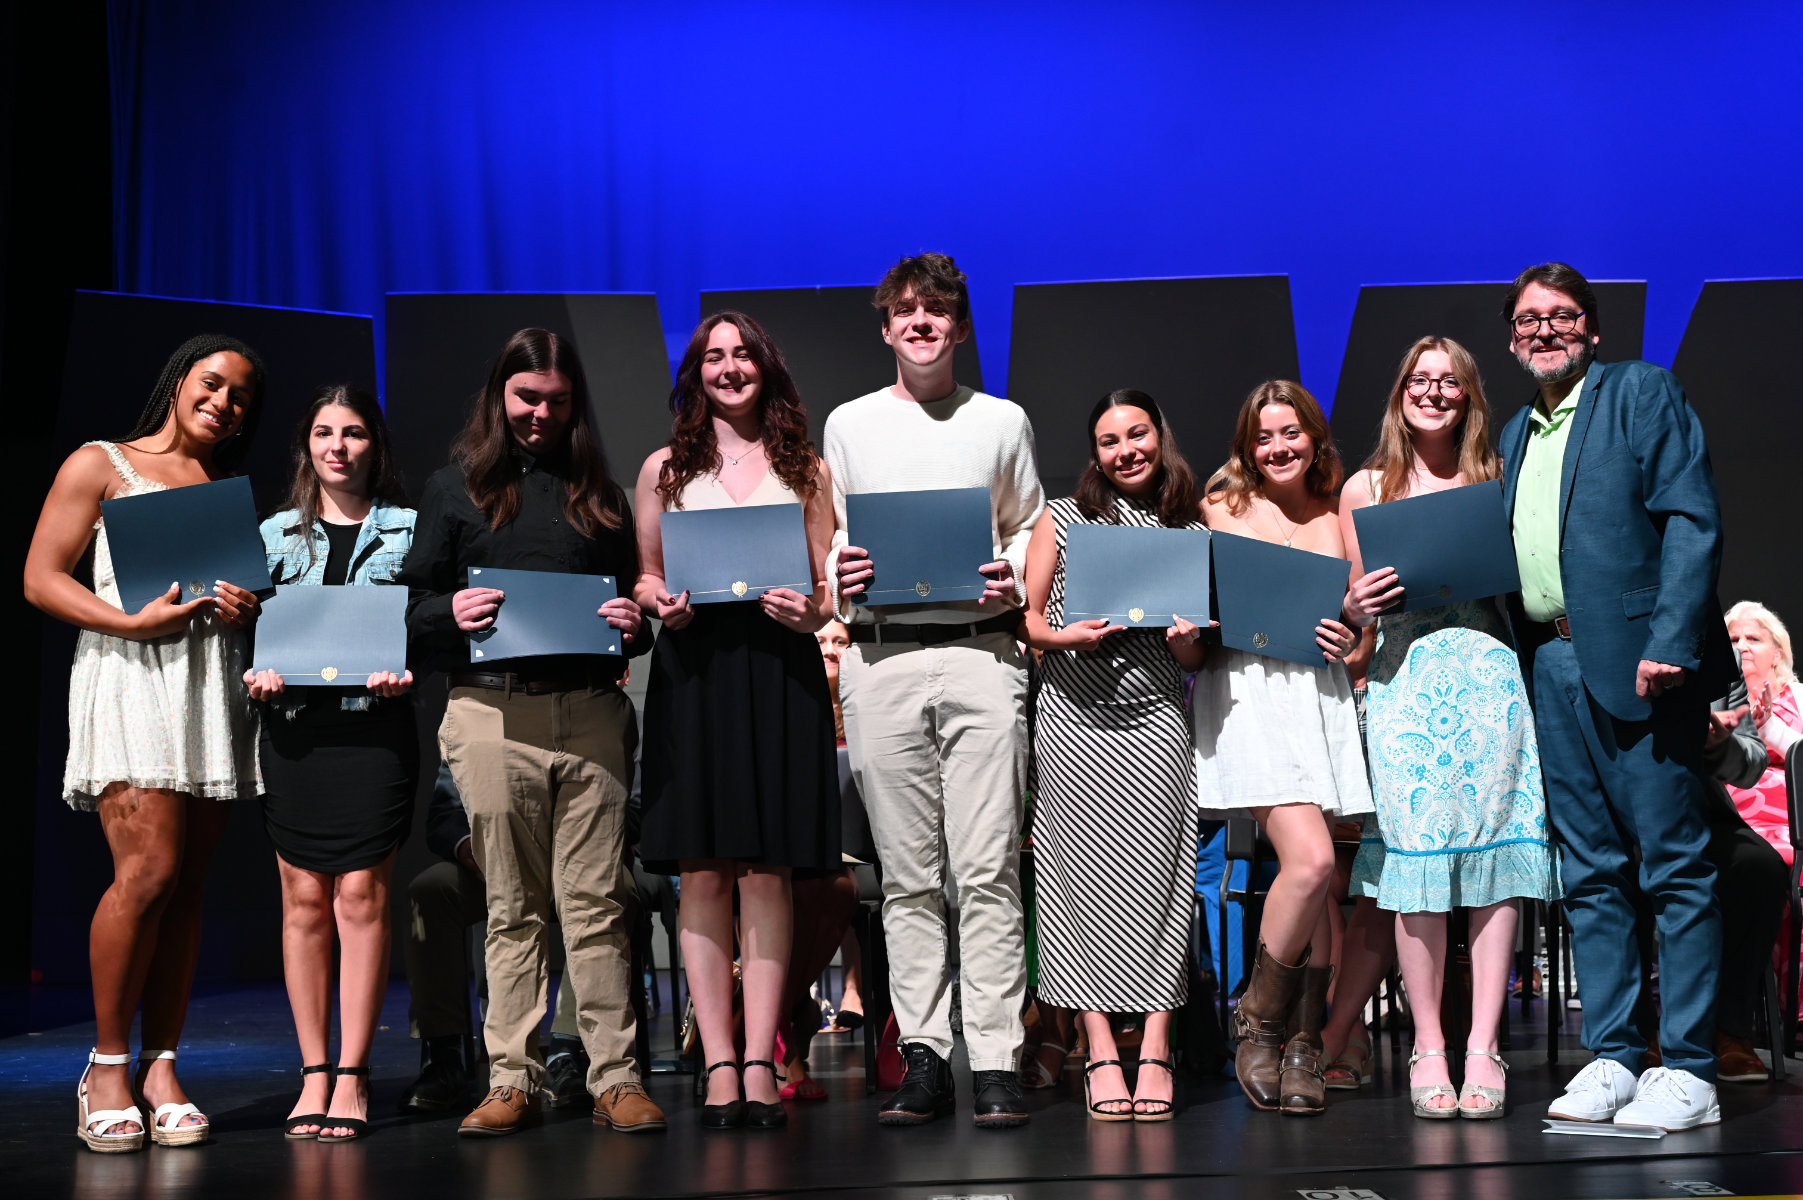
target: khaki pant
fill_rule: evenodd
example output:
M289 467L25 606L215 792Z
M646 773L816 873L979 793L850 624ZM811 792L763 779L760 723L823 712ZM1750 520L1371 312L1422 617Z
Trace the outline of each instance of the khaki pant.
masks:
M1023 1035L1021 1019L1026 967L1018 852L1026 777L1025 668L1014 639L1006 634L990 634L936 646L853 644L842 663L840 685L852 769L864 800L883 872L884 912L892 995L901 1041L925 1044L945 1058L952 1053L948 930L944 892L948 874L957 896L963 1031L972 1070L1015 1070Z
M568 978L574 982L578 1031L590 1057L589 1092L640 1078L633 1056L635 1023L630 1003L630 907L634 891L624 843L625 816L637 733L631 703L619 692L586 689L537 695L472 688L453 688L439 742L470 819L473 855L486 883L488 915L485 954L489 993L483 1033L490 1061L490 1085L536 1090L545 1075L537 1034L546 1006L548 925L561 915Z

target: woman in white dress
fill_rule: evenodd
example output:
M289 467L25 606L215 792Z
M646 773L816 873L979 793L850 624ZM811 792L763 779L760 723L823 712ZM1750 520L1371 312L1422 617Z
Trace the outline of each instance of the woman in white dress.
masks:
M1316 668L1229 648L1211 653L1195 682L1193 713L1199 797L1204 816L1252 815L1277 852L1279 871L1265 899L1258 952L1236 1012L1238 1081L1255 1106L1295 1114L1319 1113L1325 1104L1321 1034L1331 976L1328 890L1334 866L1333 821L1373 810L1349 679L1341 661L1356 643L1356 634L1340 620L1327 619L1316 629L1323 662ZM1254 389L1239 414L1232 455L1209 481L1202 515L1211 529L1345 559L1335 498L1343 470L1320 406L1306 389L1291 381L1269 381Z
M231 810L220 801L254 798L260 790L255 715L240 678L248 662L246 630L256 614L256 596L222 581L208 594L184 602L178 585L136 612L122 611L100 508L102 500L212 481L231 475L247 452L264 393L264 367L252 349L232 338L205 334L182 345L167 363L135 428L121 443L93 442L77 450L61 467L43 507L24 569L25 598L44 612L81 629L70 686L70 741L63 792L72 808L97 812L114 861L115 879L98 904L89 942L98 1038L78 1090L79 1135L92 1150L115 1152L142 1149L147 1132L160 1145L186 1145L206 1140L210 1125L176 1080L174 1062L197 958L204 876ZM142 998L142 1044L135 1079L129 1072L129 1033ZM75 569L92 544L93 591L76 578ZM155 1108L148 1123L136 1103L139 1097Z

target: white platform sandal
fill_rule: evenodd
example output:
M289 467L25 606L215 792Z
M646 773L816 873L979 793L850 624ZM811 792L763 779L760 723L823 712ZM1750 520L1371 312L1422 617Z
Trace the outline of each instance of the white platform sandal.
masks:
M78 1136L92 1150L103 1153L121 1153L141 1150L145 1143L145 1122L141 1111L136 1105L123 1109L90 1111L88 1105L88 1077L92 1065L129 1065L131 1054L99 1054L97 1049L91 1051L78 1086ZM114 1132L114 1127L127 1123L137 1124L138 1130L131 1132Z
M198 1107L191 1103L166 1103L156 1107L150 1125L150 1137L155 1144L163 1146L184 1146L204 1142L210 1134L210 1123ZM147 1073L149 1064L157 1060L175 1060L178 1052L171 1050L155 1051L141 1050L138 1057L140 1073ZM200 1123L185 1125L180 1123L190 1115L202 1116Z

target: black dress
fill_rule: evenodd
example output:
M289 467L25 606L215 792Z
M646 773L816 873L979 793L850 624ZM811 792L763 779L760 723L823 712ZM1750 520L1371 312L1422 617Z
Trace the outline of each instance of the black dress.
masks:
M296 868L333 875L369 868L381 863L404 840L409 829L419 770L419 747L412 693L382 699L362 688L301 687L288 690L281 700L264 708L260 749L266 794L263 798L265 829L280 858ZM344 584L359 527L323 523L331 548L324 579L327 585Z
M755 601L696 605L694 619L685 629L661 631L652 653L645 706L642 769L643 812L640 854L649 872L675 874L681 860L716 858L792 868L802 874L834 871L842 866L840 801L832 702L817 639L782 625L766 615ZM719 486L709 477L684 490L688 507L697 508L696 484ZM772 487L769 478L748 501Z

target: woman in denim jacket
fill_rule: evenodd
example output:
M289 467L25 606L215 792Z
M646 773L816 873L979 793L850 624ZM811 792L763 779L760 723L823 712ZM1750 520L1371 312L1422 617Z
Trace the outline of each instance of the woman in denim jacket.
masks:
M386 983L390 951L389 884L396 850L409 829L419 767L411 672L378 672L361 688L318 686L285 688L280 674L264 671L245 674L252 697L266 704L261 744L266 831L277 852L283 895L284 972L304 1065L302 1093L284 1128L291 1139L350 1140L366 1132L369 1051ZM415 513L402 505L386 425L374 397L353 388L335 385L318 391L294 439L292 483L284 508L261 525L271 577L279 585L386 585L394 582L411 543ZM342 947L339 975L341 1033L336 1082L328 1055L334 935Z

